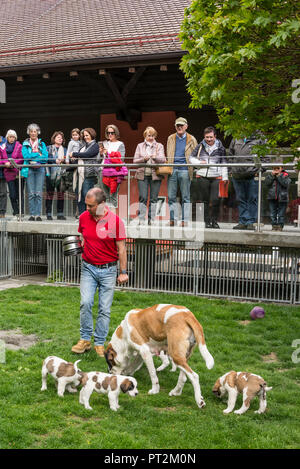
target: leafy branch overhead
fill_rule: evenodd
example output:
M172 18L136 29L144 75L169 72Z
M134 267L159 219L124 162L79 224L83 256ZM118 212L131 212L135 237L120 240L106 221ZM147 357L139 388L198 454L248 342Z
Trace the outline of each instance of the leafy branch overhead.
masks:
M204 105L215 106L219 119L219 127L228 135L239 137L250 135L259 130L266 136L271 146L290 145L295 148L300 146L300 128L299 121L300 99L300 22L299 13L300 9L298 0L226 0L222 1L204 0L194 0L186 10L180 35L186 55L182 58L181 67L187 79L192 108L200 108Z

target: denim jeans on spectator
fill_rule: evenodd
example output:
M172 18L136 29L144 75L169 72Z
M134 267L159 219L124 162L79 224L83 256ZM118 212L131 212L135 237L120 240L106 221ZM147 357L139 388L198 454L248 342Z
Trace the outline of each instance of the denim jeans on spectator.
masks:
M270 216L272 225L278 225L283 227L285 222L285 217L287 206L287 202L279 202L276 200L269 200L269 204Z
M9 191L9 195L13 211L13 215L19 215L19 180L17 177L16 179L12 180L7 183ZM21 213L24 214L24 178L21 178Z
M1 215L5 215L7 207L7 185L6 181L3 176L1 179L0 177L0 213Z
M61 186L57 189L54 187L53 183L50 178L51 177L46 176L46 192L47 190L46 199L46 215L48 216L52 216L52 209L53 199L55 198L55 194L56 194L57 204L57 214L58 216L62 216L64 211L64 193L61 189Z
M94 303L94 299L97 288L99 289L98 311L95 328L94 337L94 345L104 345L108 333L110 320L110 312L113 299L117 273L117 266L112 266L102 269L96 267L83 261L81 270L80 291L81 295L80 314L80 338L86 340L91 340L93 333L93 321L92 308Z
M174 168L172 174L168 178L168 201L170 213L170 220L174 221L178 219L178 212L176 200L177 192L179 186L181 194L182 217L182 221L188 222L190 213L190 190L191 182L188 170L181 170Z
M236 179L234 178L232 179L238 203L239 217L239 224L246 225L254 224L257 220L257 210L258 188L258 182L254 178L246 179Z
M78 203L79 216L80 215L86 210L85 198L88 191L96 185L97 181L97 177L96 176L92 176L84 179L82 186L81 193L81 199Z
M151 176L145 176L143 180L138 180L139 200L139 220L145 220L147 210L148 192L150 187L150 198L148 214L148 221L154 221L155 219L157 202L158 196L160 189L161 184L161 180L153 180Z
M37 168L29 168L28 173L27 181L27 185L29 205L29 212L31 216L41 216L42 210L42 202L43 188L45 173L45 168L41 166Z

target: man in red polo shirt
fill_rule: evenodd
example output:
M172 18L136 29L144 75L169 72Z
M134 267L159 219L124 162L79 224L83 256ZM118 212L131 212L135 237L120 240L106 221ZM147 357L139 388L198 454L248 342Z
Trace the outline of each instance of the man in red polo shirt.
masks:
M81 235L83 247L80 289L81 296L80 313L80 341L72 347L72 351L79 354L91 349L91 338L94 333L94 344L96 352L100 357L104 357L104 344L109 329L111 304L112 304L117 274L117 263L119 259L120 273L117 279L118 283L122 284L128 282L127 268L127 256L125 242L126 237L125 228L122 220L105 206L106 196L101 188L93 188L88 191L85 200L87 210L80 215L78 231ZM99 291L98 314L94 331L93 324L92 308L94 303L94 297L98 287Z

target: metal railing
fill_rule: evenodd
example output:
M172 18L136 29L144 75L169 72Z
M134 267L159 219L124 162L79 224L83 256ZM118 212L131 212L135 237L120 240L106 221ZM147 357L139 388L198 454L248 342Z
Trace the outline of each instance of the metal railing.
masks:
M262 206L262 192L263 172L272 168L275 164L274 155L267 155L263 158L269 159L273 159L273 163L261 163L257 155L251 155L254 160L253 166L257 167L258 193L258 200L257 223L256 230L260 233L262 224L261 220ZM131 207L131 201L130 197L131 187L131 180L133 175L138 167L148 167L155 168L159 165L126 163L126 167L128 168L127 187L127 206L126 221L128 225L131 220L131 215L130 211ZM196 169L215 167L219 168L226 167L248 167L252 165L248 163L229 163L215 164L217 163L199 164ZM42 167L53 167L58 166L62 169L76 169L80 167L85 167L88 165L72 164L62 164L58 165L54 164L43 164ZM24 199L26 194L22 193L21 178L19 178L19 220L22 221L23 219L21 211L22 201L21 202L22 196ZM189 164L173 164L165 163L158 166L187 167L193 167L195 170L195 165ZM277 163L287 169L295 170L295 162L289 162L287 163ZM20 170L23 167L37 167L32 165L18 165L10 158L11 165ZM103 168L100 162L95 162L90 165L98 169L99 176L101 174L101 168ZM279 155L278 158L282 158L291 159L293 155ZM298 227L300 227L300 221L299 217L300 213L300 208L298 208ZM73 205L76 196L71 196L70 199ZM119 164L112 164L108 166L116 167L123 166ZM236 156L231 158L248 158L248 156ZM100 176L98 183L101 187L101 178Z
M9 236L8 237L6 222L5 220L0 220L0 279L9 278L12 273L12 253L11 240Z

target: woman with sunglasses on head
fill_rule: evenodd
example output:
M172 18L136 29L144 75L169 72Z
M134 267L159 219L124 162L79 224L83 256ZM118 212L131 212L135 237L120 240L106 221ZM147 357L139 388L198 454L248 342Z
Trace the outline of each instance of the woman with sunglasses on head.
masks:
M106 140L102 141L100 145L100 154L103 158L103 159L107 158L110 153L115 152L119 152L121 156L123 162L125 158L125 146L123 142L119 140L120 134L118 127L112 124L111 125L106 126L105 133ZM116 191L112 193L109 187L102 183L102 187L106 196L106 201L112 205L116 208L118 205L118 195L120 184L119 182L117 185Z
M85 199L87 192L97 184L97 174L98 166L96 166L99 149L98 143L96 141L96 131L92 128L86 128L82 130L83 138L83 145L79 151L70 153L70 163L77 163L80 165L74 173L74 184L77 188L78 200L78 204L79 216L86 210Z

